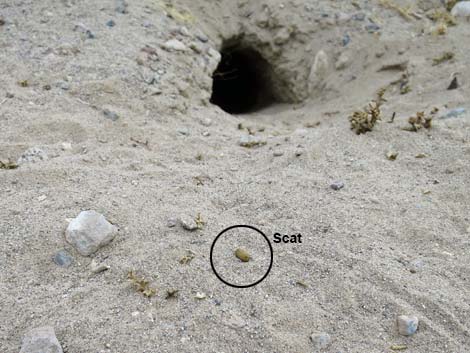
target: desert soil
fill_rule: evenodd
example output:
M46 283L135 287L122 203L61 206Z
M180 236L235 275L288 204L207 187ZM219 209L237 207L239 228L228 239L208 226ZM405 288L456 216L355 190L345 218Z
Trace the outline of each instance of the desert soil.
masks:
M23 336L34 327L53 326L65 353L244 352L389 352L400 346L413 353L470 352L470 70L470 21L458 17L456 26L445 26L429 18L435 10L446 13L441 1L401 1L227 0L129 1L124 12L121 2L81 0L0 0L0 160L17 168L0 170L0 352L19 353ZM272 240L273 233L302 234L302 243L274 244L273 269L262 283L242 290L225 285L212 272L209 255L213 240L224 228L238 224L254 225ZM226 43L240 43L256 50L269 63L273 104L245 114L229 114L210 102L213 76ZM68 222L84 210L96 210L120 229L115 239L90 257L81 256L63 237ZM350 129L349 115L366 107L380 88L387 88L380 120L370 132L358 135ZM244 268L231 257L236 243L229 240L220 257L225 272L236 277L261 273L255 257ZM419 317L418 331L408 338L397 333L396 319L400 314ZM408 118L422 111L426 114L438 107L430 129L409 130ZM136 290L128 278L129 270L147 279L157 294L149 299ZM74 260L69 267L60 267L51 260L59 250L66 250ZM199 229L190 231L180 225L179 218L199 219ZM109 265L109 270L92 274L91 263ZM238 143L249 135L260 145L244 147ZM436 65L433 60L451 51L453 58ZM315 334L329 334L329 342L317 343ZM256 241L248 252L265 254ZM178 290L176 297L166 298L168 290ZM342 183L345 187L334 191L332 183ZM458 88L447 89L456 76ZM22 154L34 147L37 154ZM460 114L447 115L458 107Z

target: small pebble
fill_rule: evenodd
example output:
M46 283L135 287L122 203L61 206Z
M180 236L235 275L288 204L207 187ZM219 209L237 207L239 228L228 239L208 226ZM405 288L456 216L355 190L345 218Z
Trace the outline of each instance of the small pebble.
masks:
M116 12L123 14L127 14L128 12L128 5L127 1L123 0L116 0L116 6L115 8Z
M331 336L327 333L320 333L316 334L313 334L310 338L313 344L315 349L317 349L317 350L326 348L330 345L331 341Z
M205 293L199 292L197 292L195 296L196 299L201 300L206 299L206 297L207 297Z
M106 108L103 112L104 116L108 119L109 119L113 121L117 121L119 119L119 115L116 113L107 109Z
M424 263L423 261L418 259L419 260L413 260L409 265L409 271L412 273L416 273L422 269L424 265Z
M372 23L367 25L366 24L365 29L370 33L374 33L379 31L381 27L376 24Z
M90 269L92 274L97 274L106 271L110 269L110 266L103 263L99 264L100 263L97 263L95 259L93 259L90 264Z
M65 250L60 250L52 258L54 263L61 267L67 268L68 267L72 264L73 260L72 256Z
M415 316L410 316L402 315L397 318L397 322L398 330L401 335L408 336L415 334L418 328L419 322L418 318Z
M198 229L198 226L194 218L192 218L188 216L184 216L179 219L181 226L186 230L190 231L194 231Z
M171 218L167 220L167 227L172 228L176 226L177 224L177 219L175 218Z
M280 157L284 155L284 152L282 151L274 151L273 154L274 157Z
M170 51L187 51L188 48L187 48L185 44L180 41L176 39L171 39L163 44L162 46L165 50Z
M21 348L20 353L63 353L62 348L55 334L53 327L47 326L36 328L30 331L25 335L23 339Z
M256 147L264 145L268 142L264 139L258 136L249 135L245 135L240 138L239 143L240 146L249 148L252 147Z
M342 45L345 47L346 46L350 43L351 39L352 38L348 35L350 34L345 34L343 37L342 41Z
M184 127L180 128L177 129L178 134L186 136L189 136L190 134L190 132L188 128Z
M333 183L330 186L332 189L337 191L342 189L345 186L343 182L341 181L337 181Z
M461 115L466 114L466 109L462 107L454 109L453 109L449 111L446 115L442 116L441 119L454 118L458 117Z
M116 24L114 20L110 20L106 22L106 25L109 27L114 27Z
M200 42L204 43L206 43L210 40L209 39L206 35L202 33L198 33L197 35L196 33L196 37Z
M251 257L247 251L243 249L239 248L235 250L235 256L243 262L249 262L251 258Z

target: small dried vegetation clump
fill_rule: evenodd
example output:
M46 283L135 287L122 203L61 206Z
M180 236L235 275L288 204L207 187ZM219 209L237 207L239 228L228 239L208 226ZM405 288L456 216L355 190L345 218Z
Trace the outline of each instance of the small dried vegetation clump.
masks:
M129 271L128 274L128 278L131 282L134 288L145 296L149 298L154 296L156 293L156 289L151 287L148 280L147 280L143 277L137 276L134 271Z
M432 127L432 122L439 110L438 108L433 108L431 112L429 114L425 114L425 112L417 112L415 116L413 116L408 119L408 123L411 125L407 127L406 126L405 130L415 132L417 132L422 129L431 129Z
M367 107L360 111L355 111L349 118L351 125L351 129L355 131L357 135L358 134L362 134L367 132L372 131L378 121L381 120L381 106L386 100L384 96L386 89L381 89L377 94L377 98L369 103Z

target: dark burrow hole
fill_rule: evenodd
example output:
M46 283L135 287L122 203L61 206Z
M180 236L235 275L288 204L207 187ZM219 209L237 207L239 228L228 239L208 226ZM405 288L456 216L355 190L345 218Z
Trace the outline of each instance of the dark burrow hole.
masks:
M232 114L240 114L253 112L266 107L276 102L272 86L272 69L270 64L254 48L237 43L222 46L221 54L222 58L216 70L213 74L213 89L211 99L211 103L217 105L226 112Z

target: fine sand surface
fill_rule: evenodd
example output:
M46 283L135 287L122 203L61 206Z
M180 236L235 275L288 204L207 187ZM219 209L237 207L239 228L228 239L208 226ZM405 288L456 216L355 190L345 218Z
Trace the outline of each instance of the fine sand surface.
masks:
M33 328L51 325L66 353L274 352L281 353L332 352L390 352L400 346L410 353L470 352L470 21L459 18L456 26L445 27L428 18L433 10L445 11L440 1L389 1L390 7L375 1L128 0L127 11L117 11L115 0L0 0L0 161L16 163L25 151L36 147L35 157L25 156L17 169L0 169L0 353L19 353L24 335ZM255 226L270 238L273 248L273 267L266 279L254 287L239 289L225 285L212 272L209 254L213 240L224 228L239 224ZM210 102L213 75L220 60L220 51L235 44L258 51L260 58L255 65L275 101L244 114L229 114ZM81 256L63 236L69 222L84 210L95 210L120 229L115 239L90 257ZM224 240L216 261L228 278L254 280L266 267L267 245L261 240ZM350 129L349 115L365 106L386 86L381 119L370 132L358 135ZM429 130L409 131L408 118L422 111L428 114L435 107L439 109ZM419 317L419 330L410 337L399 335L395 321L400 314ZM149 299L136 290L128 278L129 270L148 280L157 293ZM302 243L274 244L275 232L289 235L302 234ZM70 267L59 267L51 258L64 248L74 260ZM240 246L254 257L244 264L232 254ZM199 229L191 231L180 225L179 219L198 220ZM329 334L330 341L321 346L312 335ZM436 65L433 60L450 51L454 57ZM92 273L95 264L110 266L107 271ZM167 298L167 290L179 290L175 297ZM456 76L458 88L447 89ZM332 184L345 186L334 191Z

